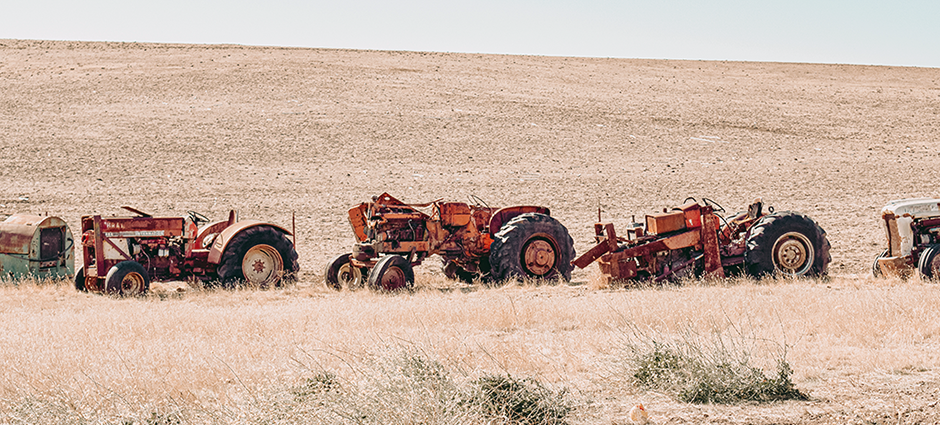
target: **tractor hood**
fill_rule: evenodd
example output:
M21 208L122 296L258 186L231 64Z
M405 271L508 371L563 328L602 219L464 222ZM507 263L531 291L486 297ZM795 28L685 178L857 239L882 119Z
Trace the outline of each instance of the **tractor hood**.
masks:
M910 199L892 200L882 209L882 216L885 217L890 214L899 217L904 217L908 216L912 218L920 218L940 215L940 199L934 198L914 198Z

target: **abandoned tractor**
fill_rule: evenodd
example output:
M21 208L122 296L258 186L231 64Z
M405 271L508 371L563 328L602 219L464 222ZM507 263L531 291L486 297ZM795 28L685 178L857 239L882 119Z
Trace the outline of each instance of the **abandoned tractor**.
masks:
M132 217L83 216L81 220L81 239L83 266L76 272L75 285L77 290L126 296L140 295L148 291L151 280L197 279L212 282L219 282L228 288L240 283L256 287L274 287L293 280L299 268L294 243L287 237L293 234L280 226L255 220L237 220L235 212L231 211L227 220L212 222L203 215L190 211L186 217L156 217L127 206L123 207L136 215Z
M873 274L877 277L884 275L906 277L915 269L925 278L932 279L940 277L940 219L940 199L932 198L917 198L890 201L882 210L881 215L886 233L887 247L875 260L872 266Z
M618 236L612 223L597 223L595 227L597 245L574 261L575 267L584 268L596 260L607 283L651 280L656 282L677 280L684 277L699 276L725 277L727 271L740 270L754 276L777 274L784 276L817 276L825 274L830 260L830 245L822 228L811 217L795 212L774 212L771 206L765 213L762 200L758 199L745 211L725 217L719 214L725 210L712 201L704 198L701 203L690 197L682 206L646 216L644 224L634 223L627 228L625 237Z
M394 291L412 287L414 282L413 268L435 253L442 258L444 274L448 277L469 283L481 279L491 282L528 278L569 280L572 269L570 262L574 257L573 241L565 227L549 215L549 208L537 206L491 207L474 197L475 204L435 201L424 204L406 204L386 193L376 197L349 210L349 217L357 242L349 253L338 256L327 265L324 276L327 285L338 290L344 287L354 289L366 284L372 289Z
M67 224L59 217L24 214L13 214L0 223L0 277L4 278L19 279L29 277L40 279L51 278L71 278L74 272L74 247L73 236Z

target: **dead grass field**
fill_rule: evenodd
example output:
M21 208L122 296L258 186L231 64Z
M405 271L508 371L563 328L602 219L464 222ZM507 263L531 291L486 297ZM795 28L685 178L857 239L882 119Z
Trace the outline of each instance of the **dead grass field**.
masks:
M296 289L257 292L200 291L122 301L76 293L65 284L0 286L0 414L11 423L146 422L152 413L179 413L186 423L290 422L274 401L315 370L334 370L352 380L396 352L417 350L470 378L491 370L532 377L570 390L578 402L577 423L625 423L632 403L644 401L658 423L925 423L938 422L938 287L933 284L867 278L870 262L884 243L876 212L891 198L937 195L940 119L940 69L798 64L636 60L210 46L0 40L0 214L47 212L62 217L75 229L82 214L116 214L122 204L167 216L193 210L218 218L234 207L242 216L288 224L295 213L302 277ZM363 293L330 293L319 279L324 263L353 244L345 209L383 191L413 202L479 196L491 205L544 204L570 229L580 253L588 247L598 206L616 223L680 202L687 196L709 197L734 212L759 195L779 210L798 210L818 220L832 241L832 280L813 282L765 281L691 282L677 289L591 290L591 272L576 272L573 286L458 290L441 279L437 263L418 268L418 294L392 297ZM766 405L706 406L679 404L666 395L637 389L627 382L622 356L633 325L654 335L675 335L687 330L733 332L774 345L786 344L797 387L810 391L811 401ZM408 423L391 413L384 422Z

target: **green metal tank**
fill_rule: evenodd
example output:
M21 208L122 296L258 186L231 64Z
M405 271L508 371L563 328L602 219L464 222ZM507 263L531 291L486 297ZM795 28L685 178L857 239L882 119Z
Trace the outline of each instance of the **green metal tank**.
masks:
M71 278L74 274L74 239L66 223L58 217L15 214L0 223L0 277L16 279L31 277L40 279L49 278Z

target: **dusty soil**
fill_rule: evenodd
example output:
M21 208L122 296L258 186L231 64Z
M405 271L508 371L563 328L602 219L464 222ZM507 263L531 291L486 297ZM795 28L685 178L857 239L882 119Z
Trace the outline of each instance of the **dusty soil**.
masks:
M598 205L615 222L681 202L686 196L709 197L733 212L760 195L778 210L799 210L817 219L830 236L835 274L864 273L883 243L876 212L890 198L939 195L936 141L940 131L940 69L797 64L634 60L211 46L11 41L0 41L0 180L0 212L50 212L76 225L81 214L118 212L122 204L164 215L196 210L215 218L236 207L243 216L290 224L290 213L296 213L301 268L316 273L327 258L346 250L353 240L345 218L346 209L384 190L413 203L442 198L461 200L475 194L491 205L544 204L573 232L579 252L588 247Z
M328 259L347 250L353 241L345 210L385 190L404 201L463 200L474 194L492 205L541 204L570 229L580 253L589 248L598 206L615 224L681 202L688 196L712 198L730 211L741 210L758 195L778 210L798 210L815 218L828 233L832 246L831 274L849 279L868 274L871 261L884 245L877 212L889 199L939 195L940 69L806 64L641 60L243 47L0 40L0 215L20 212L57 214L77 229L81 214L117 214L122 204L157 214L178 215L192 209L220 219L233 207L244 218L258 218L289 226L294 213L303 285L321 285L320 272ZM437 263L419 269L419 277L439 274ZM575 282L589 279L584 271L574 273ZM928 393L936 394L936 381L931 378Z

